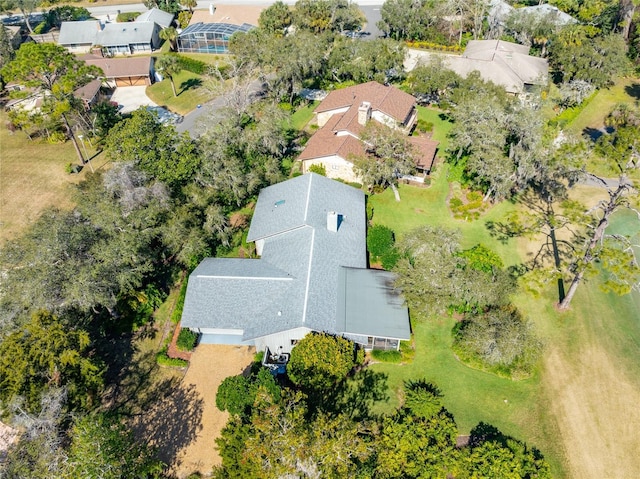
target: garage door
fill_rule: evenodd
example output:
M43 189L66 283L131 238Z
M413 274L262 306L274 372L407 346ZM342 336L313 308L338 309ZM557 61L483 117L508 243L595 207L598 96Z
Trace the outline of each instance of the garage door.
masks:
M202 334L199 343L202 344L212 344L235 345L253 345L253 341L243 341L242 335L208 334Z
M120 78L116 79L116 87L133 86L144 86L149 84L148 77L142 76L132 77Z

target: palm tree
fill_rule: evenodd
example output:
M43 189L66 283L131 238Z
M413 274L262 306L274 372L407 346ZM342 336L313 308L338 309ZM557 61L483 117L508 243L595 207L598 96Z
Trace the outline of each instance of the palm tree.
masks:
M197 0L181 0L180 3L183 6L189 9L190 12L193 13L193 9L197 6Z
M173 27L167 27L160 31L159 36L162 39L170 42L170 51L175 51L176 43L178 36L177 30Z
M179 62L177 56L173 55L162 55L157 61L156 65L156 69L160 72L165 76L169 78L171 84L174 97L178 95L177 94L174 82L174 76L178 74L182 69Z

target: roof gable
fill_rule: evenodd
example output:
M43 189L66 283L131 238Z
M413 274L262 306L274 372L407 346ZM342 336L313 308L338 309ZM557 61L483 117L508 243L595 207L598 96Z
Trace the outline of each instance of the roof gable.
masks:
M154 7L146 12L143 13L136 18L135 22L143 22L150 21L155 23L161 27L166 28L170 26L174 19L174 15Z
M364 192L316 174L311 173L265 188L260 193L250 228L248 241L263 239L264 243L261 260L208 259L202 262L190 276L183 316L184 327L242 329L246 340L297 327L305 327L321 331L335 331L339 266L366 268L366 228ZM327 214L330 210L341 214L341 222L337 232L327 229Z
M99 21L71 21L61 23L59 36L58 40L58 44L62 45L85 44L93 44L98 34L101 30L101 25Z
M398 122L403 122L412 110L415 104L415 98L411 95L404 92L392 86L386 86L374 81L366 83L332 91L327 96L318 106L315 110L316 113L324 112L346 107L355 108L357 113L357 109L363 101L370 102L372 110L377 110L391 117Z

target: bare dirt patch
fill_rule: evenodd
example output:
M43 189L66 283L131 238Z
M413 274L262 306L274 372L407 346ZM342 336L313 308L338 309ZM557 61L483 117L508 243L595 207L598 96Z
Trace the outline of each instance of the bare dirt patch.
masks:
M558 426L571 477L584 479L619 478L636 478L640 467L638 432L640 428L640 388L628 379L603 347L597 344L591 344L580 349L580 361L571 360L563 350L555 348L545 355L545 378L552 402L549 406Z
M225 377L241 374L253 361L255 349L251 347L228 346L218 345L199 345L192 355L189 368L182 382L184 387L194 389L203 401L200 420L201 426L194 439L188 445L178 452L176 460L171 468L171 472L181 479L194 472L199 472L204 475L210 475L214 465L218 465L222 462L215 447L215 441L228 419L228 414L218 410L215 404L215 395L218 387Z

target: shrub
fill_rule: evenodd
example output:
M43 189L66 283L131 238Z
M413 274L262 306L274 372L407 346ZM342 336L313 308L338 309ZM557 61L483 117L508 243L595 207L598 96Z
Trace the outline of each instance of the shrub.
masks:
M382 362L394 363L398 363L402 362L402 352L395 350L372 350L371 353L372 358Z
M47 138L47 142L51 144L62 144L66 142L67 141L67 137L63 132L59 131L53 131Z
M380 258L387 253L394 247L395 241L394 232L386 226L382 225L375 225L369 228L367 236L367 247L371 255L376 258Z
M322 164L312 164L309 168L309 172L312 172L326 177L326 167Z
M140 17L140 12L123 12L118 14L116 18L116 22L133 22L139 15Z
M176 358L171 358L167 355L168 347L167 345L156 354L156 359L157 363L161 366L176 367L188 367L188 361Z
M171 318L172 323L177 324L181 319L184 306L185 299L188 282L186 279L184 279L181 286L180 292L175 305L174 309L172 313Z
M204 62L184 56L180 55L176 55L178 59L179 66L184 70L200 75L204 74L209 66Z
M186 328L182 328L177 339L176 344L179 350L186 351L191 351L195 346L198 335L194 332Z
M383 254L380 258L382 267L386 270L392 270L398 262L401 256L400 252L394 247Z
M429 132L433 131L434 125L433 123L422 119L419 119L416 126L416 130L420 131L421 132Z
M367 200L366 205L366 216L368 221L372 221L374 213L374 209L373 206L370 201Z
M42 34L46 33L49 29L50 27L49 23L45 20L36 25L36 26L33 30L34 34Z
M230 414L243 416L249 414L259 390L266 392L273 398L274 402L278 402L281 397L281 390L275 379L268 369L264 368L260 368L257 373L247 377L240 375L225 378L218 388L216 395L216 406L222 411L228 411Z
M528 377L531 373L542 351L542 343L533 332L531 323L523 318L517 309L513 306L493 307L485 312L470 316L454 328L454 341L453 348L462 361L473 367L489 371L501 376L517 379Z

